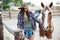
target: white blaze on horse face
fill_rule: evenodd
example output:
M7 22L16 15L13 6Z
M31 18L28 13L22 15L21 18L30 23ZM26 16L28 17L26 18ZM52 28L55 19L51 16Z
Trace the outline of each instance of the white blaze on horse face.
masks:
M47 10L43 13L45 14L44 23L43 25L45 29L48 27L48 15L49 11Z

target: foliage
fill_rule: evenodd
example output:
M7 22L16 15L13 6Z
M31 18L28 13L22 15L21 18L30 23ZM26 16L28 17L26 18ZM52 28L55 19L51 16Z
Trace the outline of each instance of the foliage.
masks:
M14 2L16 6L18 6L24 1L20 0L3 0L3 9L10 8L10 7L9 3L12 2Z
M23 0L3 0L3 4L2 2L3 6L3 9L9 8L8 9L12 6L10 4L11 2L16 3L13 5L18 6L22 5L20 4L23 3ZM26 5L36 6L30 2L26 2L28 4Z
M24 2L21 0L15 0L15 4L16 6L20 6L21 2L22 3Z
M35 5L30 2L25 2L28 4L26 5L35 6Z
M3 6L3 9L10 8L9 4L10 2L10 0L3 0L3 4L2 2Z

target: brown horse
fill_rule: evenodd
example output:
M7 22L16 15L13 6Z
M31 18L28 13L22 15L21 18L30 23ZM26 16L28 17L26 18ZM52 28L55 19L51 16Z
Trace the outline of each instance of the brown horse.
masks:
M41 5L43 8L42 12L40 13L42 14L41 19L39 26L39 30L40 28L39 32L41 37L42 37L46 36L48 39L52 39L52 33L53 29L51 20L52 18L52 11L51 10L53 3L51 2L49 6L45 6L42 2Z

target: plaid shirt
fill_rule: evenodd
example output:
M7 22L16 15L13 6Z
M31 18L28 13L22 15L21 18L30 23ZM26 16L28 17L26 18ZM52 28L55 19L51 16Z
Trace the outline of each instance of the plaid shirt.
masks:
M19 13L18 16L18 20L17 27L21 29L25 29L24 28L22 21L22 14ZM40 21L36 18L32 12L29 12L30 17L29 15L30 19L31 17L32 23L32 28L34 28L34 22L36 22L40 23Z

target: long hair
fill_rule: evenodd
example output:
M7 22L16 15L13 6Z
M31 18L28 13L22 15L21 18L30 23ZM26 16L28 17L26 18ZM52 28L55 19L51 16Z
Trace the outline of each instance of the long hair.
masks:
M22 16L23 19L24 17L24 8L21 8L20 13ZM27 8L28 11L26 12L27 14L28 20L30 20L29 16L29 10Z

